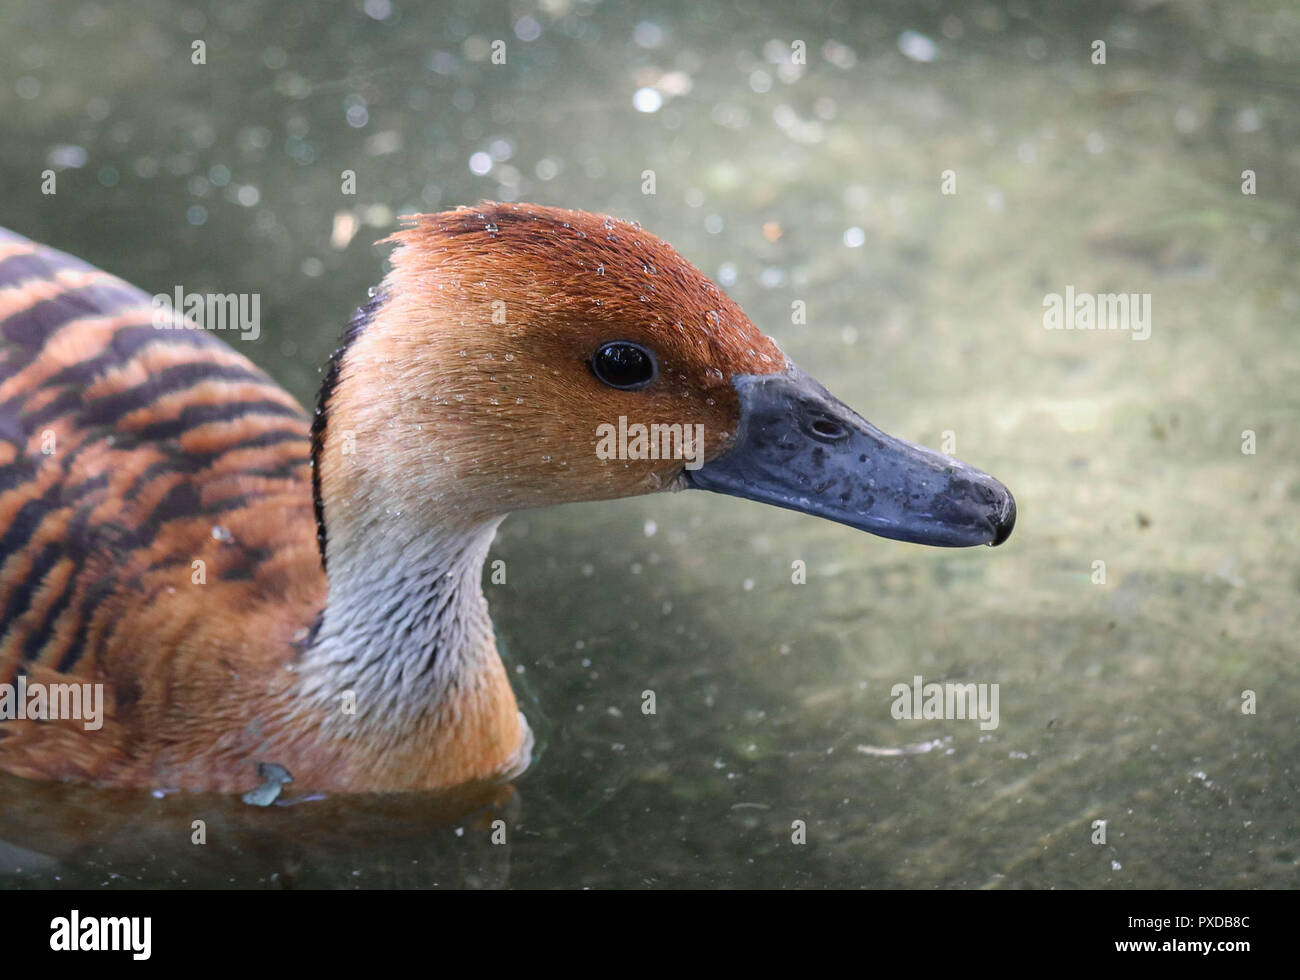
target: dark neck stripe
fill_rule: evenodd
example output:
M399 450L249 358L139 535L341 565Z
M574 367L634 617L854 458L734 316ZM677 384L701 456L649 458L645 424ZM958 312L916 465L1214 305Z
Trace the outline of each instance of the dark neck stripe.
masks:
M330 357L318 395L317 403L312 423L312 482L314 511L317 528L317 540L323 569L327 569L327 528L322 495L320 474L327 428L329 404L340 377L342 364L348 350L354 341L373 320L384 299L382 292L378 290L369 301L355 312L344 332L338 347Z

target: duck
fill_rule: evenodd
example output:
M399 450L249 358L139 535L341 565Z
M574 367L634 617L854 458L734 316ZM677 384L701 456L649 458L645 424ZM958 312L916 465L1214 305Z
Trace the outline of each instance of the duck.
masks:
M109 787L231 794L255 791L267 776L322 794L411 792L510 782L530 766L534 740L503 665L480 579L498 525L514 511L693 488L810 514L885 538L944 548L1002 544L1015 526L1015 499L1002 483L963 462L881 432L801 370L708 277L640 224L589 212L520 203L486 203L400 219L382 281L351 319L326 367L313 414L233 346L180 310L160 313L159 299L81 260L12 232L0 231L0 770L25 778L82 781ZM79 690L103 700L96 723L52 709ZM43 712L21 710L39 689L49 693ZM652 438L602 439L617 425Z

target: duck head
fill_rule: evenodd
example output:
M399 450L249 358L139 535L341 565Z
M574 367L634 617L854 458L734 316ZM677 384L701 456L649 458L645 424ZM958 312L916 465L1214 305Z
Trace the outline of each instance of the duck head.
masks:
M330 484L326 499L352 499L382 493L385 511L427 512L427 524L444 525L451 519L486 522L514 510L575 501L615 498L664 489L698 488L777 505L903 541L942 546L998 545L1010 535L1016 517L1013 497L998 481L962 462L882 433L788 360L723 292L667 244L637 225L598 215L522 204L485 204L440 214L412 216L389 241L396 245L390 273L334 364L341 378L359 382L335 386L347 404L331 405L331 443L350 434L354 451L345 463L332 453L318 461L319 478Z

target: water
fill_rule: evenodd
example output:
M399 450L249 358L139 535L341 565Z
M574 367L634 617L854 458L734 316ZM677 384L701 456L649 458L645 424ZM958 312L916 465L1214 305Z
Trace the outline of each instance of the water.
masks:
M1016 535L1002 549L941 552L881 540L797 514L693 492L516 515L505 523L491 557L507 561L508 585L485 585L522 702L545 748L512 795L468 818L438 799L343 799L261 810L211 798L146 796L0 778L0 881L6 886L240 886L1293 887L1300 882L1297 825L1298 444L1299 16L1290 4L910 5L804 4L795 15L756 5L545 3L525 16L497 4L138 4L60 9L5 0L0 45L2 223L90 259L148 289L261 293L263 335L239 346L308 404L339 330L383 271L378 240L402 213L503 198L573 206L642 221L721 283L797 362L884 430L953 452L1006 482L1021 507ZM1044 330L1043 297L1066 290L1151 294L1151 337ZM1000 684L1000 724L892 719L890 688L923 679ZM792 40L806 41L807 65L788 64ZM1089 63L1094 39L1107 40L1107 65ZM206 66L190 64L193 40L206 40ZM59 193L37 193L54 160ZM792 561L806 562L807 584L791 584ZM506 65L490 63L496 39L507 41ZM1245 169L1256 172L1257 194L1241 193Z

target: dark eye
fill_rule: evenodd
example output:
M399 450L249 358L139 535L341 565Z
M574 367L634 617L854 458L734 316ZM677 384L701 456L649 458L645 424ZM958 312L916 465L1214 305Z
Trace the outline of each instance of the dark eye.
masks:
M615 341L604 344L595 351L589 364L597 378L605 384L621 390L636 390L644 387L653 381L657 375L657 364L654 354L648 349L636 343L625 341Z

